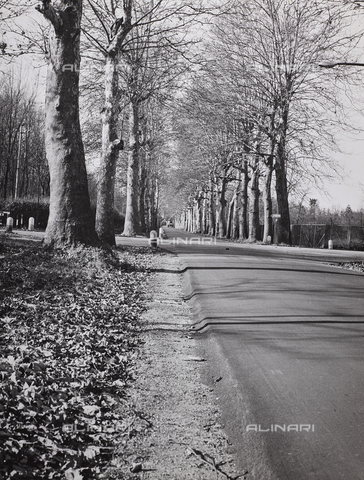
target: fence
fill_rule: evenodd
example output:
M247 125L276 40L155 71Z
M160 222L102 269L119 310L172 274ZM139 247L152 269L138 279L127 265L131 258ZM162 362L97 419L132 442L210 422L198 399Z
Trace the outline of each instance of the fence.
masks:
M328 242L331 238L335 249L364 250L364 227L362 226L327 224L302 224L300 225L291 225L292 243L294 245L305 247L318 248L328 248Z

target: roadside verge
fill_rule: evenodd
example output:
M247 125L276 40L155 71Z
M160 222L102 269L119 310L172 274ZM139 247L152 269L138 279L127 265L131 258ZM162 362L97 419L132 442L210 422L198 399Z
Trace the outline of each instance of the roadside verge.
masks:
M212 387L202 383L202 378L208 375L205 359L201 357L199 341L190 330L192 319L189 305L182 299L182 279L180 264L176 257L162 253L157 262L156 270L149 281L150 291L150 299L142 319L145 325L144 344L135 374L136 380L131 390L131 404L135 412L142 412L133 423L126 445L120 445L119 454L116 459L119 472L123 472L123 478L135 478L155 480L206 480L222 478L232 479L239 478L235 470L231 447L220 423L220 412L215 402L215 393Z

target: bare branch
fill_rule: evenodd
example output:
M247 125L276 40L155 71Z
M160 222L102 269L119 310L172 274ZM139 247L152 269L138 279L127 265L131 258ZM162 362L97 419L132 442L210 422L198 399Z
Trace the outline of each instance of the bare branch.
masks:
M49 0L43 0L42 5L39 5L35 7L37 11L38 11L52 24L56 31L57 31L61 28L63 23L61 18L59 14L52 4Z

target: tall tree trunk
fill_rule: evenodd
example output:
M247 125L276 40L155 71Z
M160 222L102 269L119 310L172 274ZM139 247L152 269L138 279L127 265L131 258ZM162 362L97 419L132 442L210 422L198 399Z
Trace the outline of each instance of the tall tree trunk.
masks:
M236 194L234 191L234 194L229 204L228 213L227 225L226 234L226 238L230 239L232 234L233 218L234 213L235 209L236 199Z
M159 182L158 178L155 178L154 189L153 204L153 208L152 213L153 211L152 220L152 227L155 231L157 229L159 220L158 218L158 214L160 206L160 191Z
M248 163L245 159L244 164L244 168L242 178L241 191L239 197L241 206L239 213L239 239L244 240L248 238L248 188L249 182L248 167Z
M10 166L9 157L7 157L5 174L4 177L3 195L2 195L5 200L7 197L7 193L9 180Z
M241 190L241 171L239 170L238 182L237 182L235 190L235 198L233 211L232 216L232 223L231 238L236 239L238 239L239 235L239 212L240 208L239 206Z
M202 205L201 224L202 231L201 233L205 234L207 230L207 200L206 193L204 190L202 193L203 197L202 201Z
M217 211L218 233L218 237L223 239L226 235L226 203L227 205L226 196L226 188L227 182L224 174L221 183L221 188L218 194L218 207Z
M140 224L139 227L139 233L146 234L147 229L146 220L145 222L146 215L146 211L145 198L147 194L147 176L146 169L143 164L140 169L139 179L140 191L138 197L138 208ZM144 164L145 159L143 159Z
M267 243L269 235L272 239L273 232L272 211L271 183L272 181L273 167L273 156L270 156L266 164L264 182L263 197L264 219L264 223L263 242Z
M199 191L196 196L194 205L195 215L195 224L194 233L202 233L202 206L203 192Z
M193 230L193 207L189 206L191 207L188 207L188 213L187 230L188 232L192 232Z
M277 146L277 152L275 168L276 188L276 192L278 208L278 212L281 216L277 224L278 232L278 242L282 243L291 244L290 220L290 216L288 198L287 178L286 171L286 136L288 121L288 111L284 111L281 136Z
M209 193L209 221L208 234L212 236L215 236L216 232L215 227L216 222L215 215L215 199L214 186L212 181L210 178Z
M105 102L102 114L102 154L98 174L97 195L96 218L96 231L101 241L115 246L114 215L114 198L116 167L119 150L124 147L122 140L118 138L117 129L118 112L119 108L118 67L118 58L115 54L106 56L105 75Z
M137 235L139 228L139 220L138 203L139 187L138 183L139 169L139 106L137 101L132 101L130 105L129 128L129 149L127 175L127 190L126 209L124 230L122 235L129 236Z
M255 159L252 167L251 181L250 179L249 199L249 242L256 242L257 240L260 223L259 225L259 178L258 159Z
M150 182L149 187L147 193L147 198L146 205L148 205L147 218L148 216L147 223L147 233L150 233L151 230L157 230L158 226L158 220L159 198L159 193L158 182L155 178L154 180Z
M145 232L148 237L151 230L151 199L154 192L152 191L151 190L151 183L148 178L146 173L145 172L144 186L145 184L144 200L143 204L144 210L144 220Z
M151 183L147 177L145 184L146 186L144 201L144 207L145 211L144 216L145 220L144 221L146 228L146 233L148 236L151 230L152 230L151 226L152 222L152 200L154 192L153 187Z
M55 6L47 0L43 0L43 5L37 8L51 24L49 40L49 55L47 75L46 98L45 140L46 150L50 173L50 209L49 218L44 240L45 244L74 244L78 242L89 244L97 242L94 220L90 205L84 152L79 119L79 78L80 56L80 28L82 12L82 0L75 0L71 3L65 0L59 0Z

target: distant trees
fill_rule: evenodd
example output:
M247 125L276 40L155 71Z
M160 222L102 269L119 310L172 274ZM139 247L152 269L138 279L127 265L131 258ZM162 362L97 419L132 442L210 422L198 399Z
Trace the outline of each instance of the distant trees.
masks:
M328 208L330 209L321 208L318 201L315 199L308 199L301 204L293 203L291 205L292 224L328 224L332 223L338 225L351 225L359 227L359 226L364 227L363 209L357 211L353 211L350 205L343 209L336 207Z
M44 145L44 122L43 113L36 109L34 95L22 83L20 79L16 79L13 71L1 74L0 107L0 194L1 198L37 197L49 195L49 177Z
M179 85L180 78L187 68L185 59L188 54L188 46L192 44L192 40L186 40L189 25L195 21L201 11L198 5L187 2L146 2L147 8L140 3L133 29L123 52L123 62L125 66L123 73L123 83L129 104L128 119L129 123L128 140L128 157L125 222L123 235L131 235L148 232L152 228L156 228L159 193L158 163L154 169L153 162L160 162L160 155L157 150L161 148L161 128L169 132L157 111L165 111ZM168 141L168 132L165 139Z

